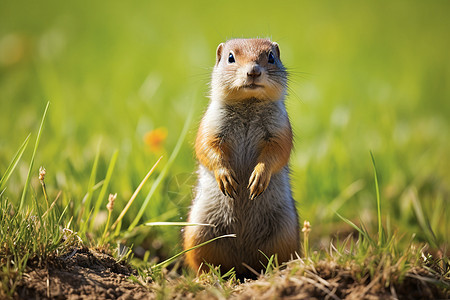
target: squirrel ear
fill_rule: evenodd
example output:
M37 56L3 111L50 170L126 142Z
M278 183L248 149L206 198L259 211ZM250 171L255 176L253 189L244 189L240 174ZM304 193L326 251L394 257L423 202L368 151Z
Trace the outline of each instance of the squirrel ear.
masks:
M222 53L224 47L224 43L222 43L218 45L216 52L216 66L218 65L221 59Z
M280 52L278 43L274 42L272 44L276 53L276 54L278 58L279 60L280 58Z

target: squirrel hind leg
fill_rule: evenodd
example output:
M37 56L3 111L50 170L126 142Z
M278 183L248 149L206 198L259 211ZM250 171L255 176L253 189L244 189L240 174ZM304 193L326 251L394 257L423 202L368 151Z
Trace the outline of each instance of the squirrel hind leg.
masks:
M211 243L189 251L185 253L185 264L196 272L208 272L210 269L206 263L215 266L221 266L221 271L223 275L235 265L236 258L233 257L231 253L226 251L220 241L216 241ZM186 250L191 248L206 241L199 236L195 226L189 226L185 229L183 249Z
M214 263L218 255L215 250L216 249L212 244L208 244L203 246L189 251L185 253L185 262L193 271L198 272L200 271L205 272L209 271L209 267L204 263ZM184 234L184 243L183 247L185 251L186 250L206 241L200 238L198 231L196 228L198 226L186 226Z
M188 266L195 271L197 271L200 267L202 262L200 257L199 248L188 251L188 252L185 253L185 261ZM184 236L184 240L183 249L185 250L189 249L193 247L197 244L196 241L196 233L194 227L195 226L187 226L185 229Z

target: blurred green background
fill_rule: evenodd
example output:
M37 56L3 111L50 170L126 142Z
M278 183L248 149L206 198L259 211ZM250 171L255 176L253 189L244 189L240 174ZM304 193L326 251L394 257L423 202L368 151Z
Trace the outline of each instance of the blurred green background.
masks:
M47 101L51 103L35 165L32 196L41 198L36 170L42 165L47 169L46 183L52 199L61 190L60 206L71 203L72 215L76 215L86 191L95 155L100 146L100 160L97 181L104 179L113 151L119 149L119 157L108 193L119 193L113 217L118 215L139 183L160 155L164 157L156 172L161 172L178 140L190 110L194 111L187 136L175 161L151 200L142 220L173 221L185 220L195 179L194 139L199 120L207 105L208 84L218 43L234 37L268 37L280 44L282 60L290 72L290 93L287 104L295 134L295 150L291 156L292 183L301 219L308 219L313 225L312 237L316 244L325 243L334 235L347 234L350 228L336 217L334 210L358 223L360 217L370 229L376 223L376 215L374 179L370 151L374 153L381 187L383 218L390 230L397 230L408 237L417 232L417 241L428 241L432 236L426 225L428 219L438 245L445 245L449 241L450 154L450 37L450 3L446 1L329 1L195 1L166 2L162 1L1 1L0 6L0 175L4 172L17 149L29 133L33 133L31 143L3 195L18 203L25 180L35 136ZM180 228L139 228L128 242L163 256L174 252L179 243ZM125 225L132 221L157 174L154 174L123 220Z

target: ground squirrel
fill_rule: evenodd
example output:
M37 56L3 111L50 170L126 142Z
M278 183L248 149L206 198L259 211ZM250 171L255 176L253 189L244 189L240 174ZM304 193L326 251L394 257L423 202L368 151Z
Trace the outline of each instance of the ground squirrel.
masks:
M221 235L235 233L237 238L224 238L186 253L186 263L197 272L203 262L219 266L225 272L234 267L238 276L252 276L245 264L259 272L267 261L260 251L269 257L276 253L280 263L289 260L299 248L299 236L298 217L291 191L288 163L292 146L292 131L284 102L287 84L287 72L280 59L280 52L278 44L267 39L233 39L219 45L216 54L216 63L212 74L210 103L199 127L195 145L196 154L199 162L198 175L198 183L195 190L195 195L188 220L192 222L213 224L215 227L197 226L189 226L184 229L184 248L186 249ZM201 270L209 270L204 263Z

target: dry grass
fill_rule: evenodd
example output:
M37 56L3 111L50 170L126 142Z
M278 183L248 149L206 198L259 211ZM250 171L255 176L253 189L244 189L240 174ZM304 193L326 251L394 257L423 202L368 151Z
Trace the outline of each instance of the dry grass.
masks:
M329 258L315 262L298 259L290 262L281 269L276 269L270 274L263 275L257 280L248 280L241 284L232 278L226 279L215 271L206 274L202 274L195 278L191 275L180 275L176 272L164 270L157 279L139 277L136 271L125 264L118 263L107 254L85 249L80 249L69 256L53 258L42 266L32 264L18 286L14 298L34 298L38 297L54 299L59 298L83 297L85 299L95 299L100 296L107 298L130 299L144 298L149 299L441 299L450 297L449 278L444 279L438 274L423 267L412 267L402 279L388 284L382 274L361 276L364 272L358 264L350 262L344 266Z

